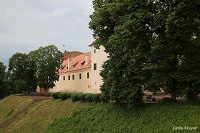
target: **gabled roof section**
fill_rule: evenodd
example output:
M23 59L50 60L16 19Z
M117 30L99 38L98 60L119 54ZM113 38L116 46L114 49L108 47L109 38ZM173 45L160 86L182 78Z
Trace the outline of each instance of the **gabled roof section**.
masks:
M88 68L91 68L91 52L89 52L87 53L81 54L77 56L66 59L63 61L61 69L59 69L59 73L62 73L75 71ZM68 59L71 59L71 65L70 69L68 69ZM85 64L82 63L87 61L85 61L87 55L88 57L88 64L83 63Z

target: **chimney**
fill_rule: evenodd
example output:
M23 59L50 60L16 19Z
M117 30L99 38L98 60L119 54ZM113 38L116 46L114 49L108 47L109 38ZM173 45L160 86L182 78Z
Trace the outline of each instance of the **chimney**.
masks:
M70 69L72 64L72 61L69 57L68 59L68 69Z
M89 55L87 54L85 54L85 64L86 66L89 62Z

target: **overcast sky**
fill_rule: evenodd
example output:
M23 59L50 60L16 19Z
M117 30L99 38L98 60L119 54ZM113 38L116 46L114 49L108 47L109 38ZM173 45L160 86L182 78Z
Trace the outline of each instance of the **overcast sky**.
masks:
M88 24L90 20L89 15L91 15L93 11L92 0L0 0L0 61L7 65L10 57L16 52L27 53L40 47L41 46L46 46L51 44L55 45L63 52L64 50L71 51L77 51L86 52L91 50L88 46L93 40L92 32L89 28ZM65 45L65 47L62 46Z

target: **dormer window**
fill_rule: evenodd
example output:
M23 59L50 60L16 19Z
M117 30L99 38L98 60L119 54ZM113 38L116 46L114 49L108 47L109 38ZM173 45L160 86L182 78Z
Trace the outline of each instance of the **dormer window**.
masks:
M63 70L64 69L66 65L62 66L61 64L61 69Z
M83 65L85 64L85 61L84 61L80 64Z
M75 66L77 65L79 61L77 61L73 66L73 67L77 67Z

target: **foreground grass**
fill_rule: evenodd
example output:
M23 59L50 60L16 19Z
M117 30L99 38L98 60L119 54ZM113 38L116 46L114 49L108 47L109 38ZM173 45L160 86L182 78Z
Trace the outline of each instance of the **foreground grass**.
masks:
M40 102L35 102L31 99L26 98L18 96L10 96L0 101L0 132L27 133L37 133L44 132L47 128L48 126L55 118L60 117L66 117L70 115L71 113L80 108L88 105L85 103L79 103L81 102L72 103L71 100L62 101L58 100L48 100Z
M153 133L162 132L166 133L177 132L172 128L180 126L184 128L185 126L192 127L198 127L198 130L177 130L180 132L200 132L200 108L199 104L190 104L186 103L174 104L145 104L139 108L131 109L127 109L117 106L112 103L108 104L96 104L92 106L87 107L75 112L69 117L62 117L57 119L50 125L46 131L46 133L86 133L84 132L91 133Z

